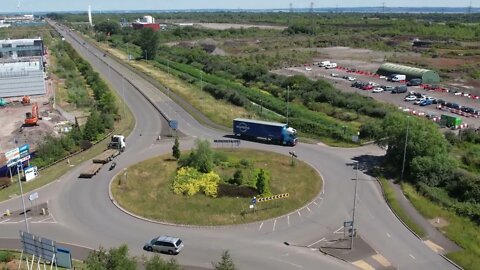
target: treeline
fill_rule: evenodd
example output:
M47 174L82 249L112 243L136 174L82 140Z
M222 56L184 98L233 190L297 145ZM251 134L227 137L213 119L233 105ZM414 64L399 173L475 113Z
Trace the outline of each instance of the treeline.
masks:
M87 149L103 135L113 129L118 110L115 99L113 94L106 84L100 77L98 73L94 71L90 64L81 58L75 50L67 42L62 42L57 48L71 60L64 63L70 63L62 68L78 70L83 77L84 81L92 91L93 101L90 103L91 111L84 127L80 127L76 122L71 131L64 136L58 137L47 136L42 143L38 147L36 157L32 162L37 166L42 167L50 164L68 155L81 149ZM67 82L70 78L66 76ZM70 66L72 62L75 66ZM83 85L84 89L87 86ZM66 85L69 85L68 81Z
M480 225L480 178L477 171L480 166L480 134L474 129L463 130L460 137L448 131L444 136L439 130L437 124L425 119L406 116L400 113L390 113L381 121L369 123L362 126L360 136L367 138L375 138L378 144L387 148L384 167L386 175L393 175L416 186L424 195L461 215L466 216ZM460 148L473 150L464 152L460 163L452 156L451 151Z

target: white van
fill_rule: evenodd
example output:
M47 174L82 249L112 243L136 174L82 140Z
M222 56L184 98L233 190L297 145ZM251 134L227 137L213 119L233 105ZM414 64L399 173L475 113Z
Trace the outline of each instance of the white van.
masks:
M332 69L337 67L337 63L331 63L329 64L328 64L324 67L327 69Z
M406 75L399 74L395 74L397 75L393 75L391 78L391 81L395 82L404 81L406 80Z
M328 60L324 61L323 61L319 63L320 68L321 67L324 67L330 64L330 61Z

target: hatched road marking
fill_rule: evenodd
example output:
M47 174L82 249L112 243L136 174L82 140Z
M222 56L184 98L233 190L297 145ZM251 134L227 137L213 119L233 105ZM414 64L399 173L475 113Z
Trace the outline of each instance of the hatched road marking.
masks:
M325 237L307 246L308 247L310 247L326 239L325 238Z
M445 249L440 246L429 240L424 241L424 243L431 249L435 252L438 253L442 253L444 250Z
M258 231L260 231L263 226L264 223L262 222L259 227Z
M352 263L352 264L360 268L360 269L367 270L375 270L375 268L374 268L364 261L363 260L359 260Z
M415 257L411 254L408 255L413 259L415 259Z
M391 265L391 264L386 258L379 254L375 254L377 255L373 255L372 258L378 262L383 266L386 267L390 267Z

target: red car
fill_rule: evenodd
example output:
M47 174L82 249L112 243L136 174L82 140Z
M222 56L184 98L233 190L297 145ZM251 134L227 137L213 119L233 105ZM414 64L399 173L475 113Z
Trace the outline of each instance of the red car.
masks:
M372 90L374 87L371 85L364 85L362 88L362 90Z

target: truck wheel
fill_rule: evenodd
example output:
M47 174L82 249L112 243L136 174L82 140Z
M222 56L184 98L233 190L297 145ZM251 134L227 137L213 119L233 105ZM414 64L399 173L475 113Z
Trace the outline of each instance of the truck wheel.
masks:
M153 248L151 247L147 247L147 251L152 252L153 250Z

